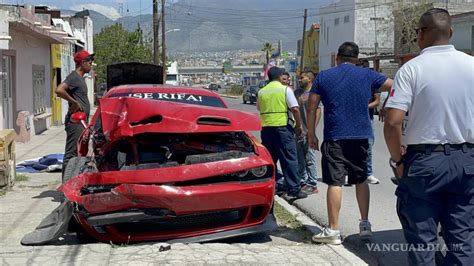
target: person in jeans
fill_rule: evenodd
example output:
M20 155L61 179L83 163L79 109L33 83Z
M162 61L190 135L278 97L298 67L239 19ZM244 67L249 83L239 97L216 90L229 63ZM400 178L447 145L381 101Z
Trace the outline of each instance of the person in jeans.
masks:
M309 148L307 140L307 120L306 116L307 104L312 84L314 80L314 74L309 71L301 73L299 81L301 87L294 92L299 104L303 129L303 134L301 138L297 138L298 166L298 174L301 179L302 192L303 191L308 194L318 193L317 182L316 151ZM322 109L318 108L316 114L316 123L319 122Z
M375 140L375 132L373 138L369 138L368 162L367 167L368 175L367 182L370 184L379 184L380 180L373 175L373 168L372 151ZM378 93L374 93L372 98L368 106L369 110L369 114L371 122L372 128L374 131L374 114L375 108L379 107L380 101L380 94ZM363 67L364 68L369 68L369 62L367 59L363 59L359 61L359 66Z
M85 113L87 118L89 117L90 109L90 105L87 94L87 86L84 80L84 75L90 72L92 68L92 64L94 60L94 55L85 50L82 50L74 54L74 59L76 66L75 71L69 74L63 82L56 88L55 92L57 96L67 101L69 105L69 108L65 118L66 143L62 169L63 181L64 183L64 171L70 159L77 156L77 142L84 129L83 125L80 123L75 123L71 122L70 117L74 112L81 111Z
M388 91L392 84L391 80L384 76L369 69L356 66L358 59L359 49L356 43L346 42L339 47L337 55L337 66L319 73L312 86L308 107L308 141L311 148L319 150L319 144L315 132L317 108L321 100L324 106L324 140L321 147L322 159L321 163L322 167L323 182L328 185L327 196L327 204L329 225L320 233L313 236L312 240L318 243L341 244L342 240L339 228L339 212L341 207L342 189L347 174L349 184L355 184L357 200L361 217L359 225L361 238L371 236L371 225L368 219L370 196L370 191L367 181L368 139L374 136L369 117L368 104L374 92L380 89Z
M435 265L435 248L438 243L438 224L442 228L446 254L443 265L474 265L474 58L454 48L448 41L452 36L451 17L446 9L433 8L425 12L420 18L416 29L418 46L421 50L420 55L404 64L396 74L393 88L387 101L384 129L385 138L390 154L390 164L399 184L395 193L397 197L397 211L408 246L415 248L408 249L408 260L410 265ZM402 140L402 127L406 112L410 112L405 135ZM407 143L406 151L401 145Z
M271 67L268 72L268 76L270 81L266 86L259 90L257 100L257 109L259 110L262 127L261 135L262 143L268 150L271 155L275 165L280 162L284 178L284 187L287 199L297 199L306 198L307 194L301 191L297 170L298 166L297 157L295 135L301 136L302 132L302 127L298 104L293 92L289 87L280 83L279 79L283 72L279 67ZM288 113L288 109L290 109L295 119L295 126L291 125Z

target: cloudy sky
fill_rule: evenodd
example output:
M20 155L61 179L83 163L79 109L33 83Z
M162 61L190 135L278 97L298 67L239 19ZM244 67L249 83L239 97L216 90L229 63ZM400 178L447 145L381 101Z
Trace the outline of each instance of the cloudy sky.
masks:
M84 0L17 0L0 0L1 4L17 4L45 5L54 8L75 10L90 9L99 12L112 19L117 19L122 13L124 16L131 15L148 14L152 12L152 0L98 0L94 1ZM123 13L121 8L123 6Z

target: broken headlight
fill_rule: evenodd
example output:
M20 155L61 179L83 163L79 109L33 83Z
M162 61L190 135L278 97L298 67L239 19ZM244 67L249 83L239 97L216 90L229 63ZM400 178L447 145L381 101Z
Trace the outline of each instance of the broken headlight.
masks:
M267 170L267 166L263 166L259 167L251 169L251 173L255 176L261 178L259 177L263 177L266 174L268 169Z
M271 168L268 166L261 166L259 167L254 168L247 170L245 170L233 173L233 176L240 178L243 180L258 178L268 177L271 173Z
M236 176L240 178L245 177L248 173L250 171L246 170L243 170L245 171L242 171L235 173Z
M88 185L90 186L86 186L82 187L80 191L81 195L85 195L92 194L110 192L114 188L118 186L116 185Z

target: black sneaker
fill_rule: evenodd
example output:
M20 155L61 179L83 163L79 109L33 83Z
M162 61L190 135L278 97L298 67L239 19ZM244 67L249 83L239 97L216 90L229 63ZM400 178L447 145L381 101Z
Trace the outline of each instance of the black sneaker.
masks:
M292 199L300 199L307 198L308 195L302 191L300 189L298 192L294 193L287 193L287 196Z

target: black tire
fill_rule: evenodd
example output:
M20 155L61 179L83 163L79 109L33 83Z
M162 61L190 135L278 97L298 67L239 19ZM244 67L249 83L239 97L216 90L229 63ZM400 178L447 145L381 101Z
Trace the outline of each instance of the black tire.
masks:
M75 157L71 158L66 166L63 177L62 183L66 182L71 178L80 174L81 167L85 165L87 161L88 157Z
M246 104L247 102L244 98L243 100L243 104Z

